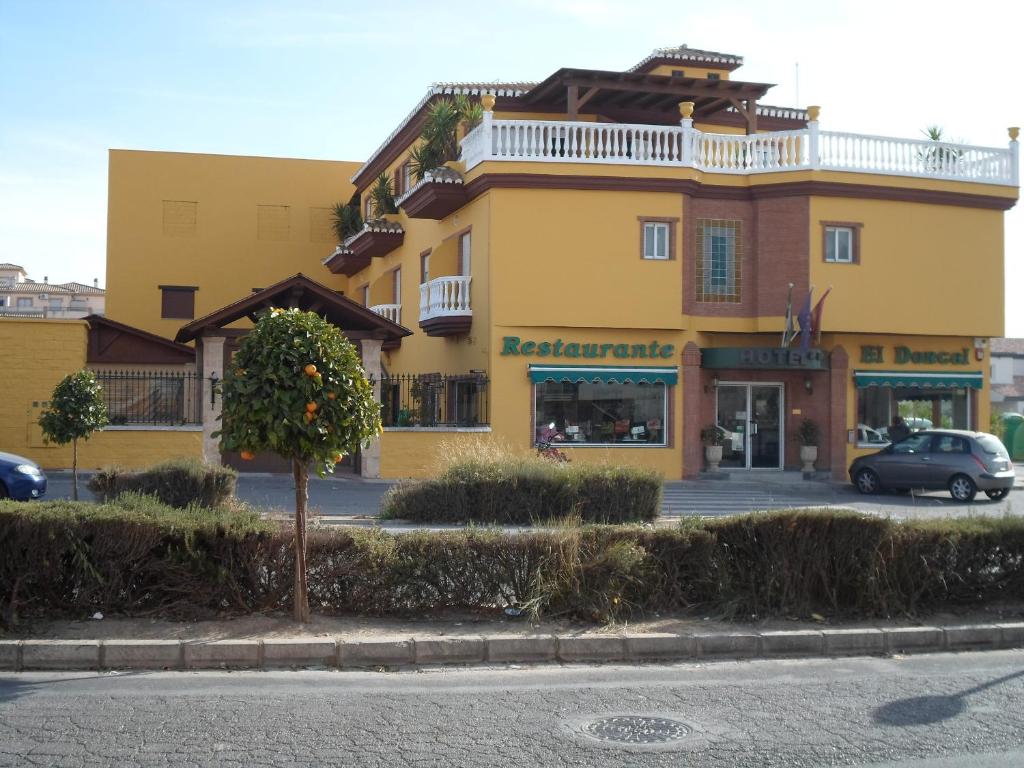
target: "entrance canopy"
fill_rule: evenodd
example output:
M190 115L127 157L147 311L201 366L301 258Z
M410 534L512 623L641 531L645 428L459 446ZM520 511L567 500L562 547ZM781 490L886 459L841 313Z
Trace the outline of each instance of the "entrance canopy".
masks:
M568 382L664 383L668 385L676 385L678 380L678 370L674 367L637 367L591 366L541 365L529 365L529 377L532 383L540 383L545 381Z
M931 388L968 388L981 389L983 385L983 374L979 372L958 371L940 372L878 371L854 371L855 387L860 388L876 386Z
M316 313L341 329L348 339L380 339L385 349L398 345L403 337L411 335L412 331L381 316L335 291L300 273L255 293L181 327L174 340L181 343L195 340L206 332L221 328L241 319L257 320L260 312L272 308L295 308Z

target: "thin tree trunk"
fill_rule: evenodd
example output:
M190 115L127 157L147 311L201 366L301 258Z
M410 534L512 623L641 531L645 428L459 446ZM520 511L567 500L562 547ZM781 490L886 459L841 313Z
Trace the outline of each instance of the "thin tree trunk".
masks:
M76 501L79 499L78 488L77 457L77 439L72 439L73 449L73 500Z
M306 462L293 458L293 473L295 485L296 502L295 517L295 547L296 559L295 564L294 617L296 621L306 623L310 622L310 612L308 598L306 564L306 516L308 481L308 470Z

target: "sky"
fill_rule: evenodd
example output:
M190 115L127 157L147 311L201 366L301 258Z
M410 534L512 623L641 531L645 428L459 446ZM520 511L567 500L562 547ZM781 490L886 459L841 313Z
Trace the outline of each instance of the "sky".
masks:
M105 283L107 149L122 148L363 161L419 101L433 81L540 80L561 67L627 69L658 47L681 44L744 56L738 79L777 84L763 102L783 106L822 105L821 129L919 139L925 126L940 125L946 137L976 145L1006 147L1008 126L1024 124L1024 87L1019 52L1024 3L977 0L973 2L846 1L701 3L653 0L503 0L499 2L350 2L193 0L0 0L0 260L22 264L34 279ZM1024 336L1024 203L1006 213L1006 336ZM921 299L908 285L908 300Z

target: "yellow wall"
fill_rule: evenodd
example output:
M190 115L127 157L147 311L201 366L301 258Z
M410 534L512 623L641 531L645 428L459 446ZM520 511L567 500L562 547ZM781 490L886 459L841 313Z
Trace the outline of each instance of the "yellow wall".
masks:
M86 358L87 324L81 321L41 320L0 318L0 347L5 353L4 365L0 367L0 390L5 394L0 400L0 450L24 456L49 469L71 467L72 447L45 443L37 421L56 386L66 375L84 369ZM115 464L136 468L179 456L201 457L201 431L169 430L117 429L99 432L79 444L79 467L86 469Z
M435 477L443 466L445 455L467 449L477 444L487 445L493 442L495 436L488 432L453 432L393 430L387 429L381 437L381 476L387 478L426 478Z
M810 277L819 294L831 285L824 321L824 329L881 333L953 334L990 337L1003 335L1004 306L1003 273L1003 212L993 210L899 202L825 197L811 198ZM824 263L822 221L860 223L860 264Z
M710 67L703 67L691 65L684 61L680 61L674 64L665 64L659 65L651 70L648 74L664 76L672 76L673 71L683 70L685 78L707 78L708 73L718 73L721 80L728 80L730 76L730 71L726 69L721 69Z
M110 318L171 338L187 320L160 318L161 285L197 286L195 316L200 317L248 295L252 288L263 288L300 271L341 291L348 286L344 276L332 276L320 262L333 251L337 238L332 234L321 239L312 228L311 209L328 209L338 202L347 202L353 191L349 178L358 167L358 163L293 159L111 150L109 160L107 275L107 314ZM256 210L258 205L288 206L288 239L258 239ZM165 234L164 201L197 202L195 234Z

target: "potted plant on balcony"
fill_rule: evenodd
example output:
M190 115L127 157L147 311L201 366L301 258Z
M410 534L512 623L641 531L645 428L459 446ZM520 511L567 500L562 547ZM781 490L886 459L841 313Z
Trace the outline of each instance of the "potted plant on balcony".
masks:
M718 472L723 453L724 434L723 430L714 424L708 424L701 430L700 437L702 442L705 447L705 457L709 472Z
M802 469L804 473L814 472L820 438L820 429L816 422L808 418L804 418L800 423L795 436L800 445L800 458L803 464Z

